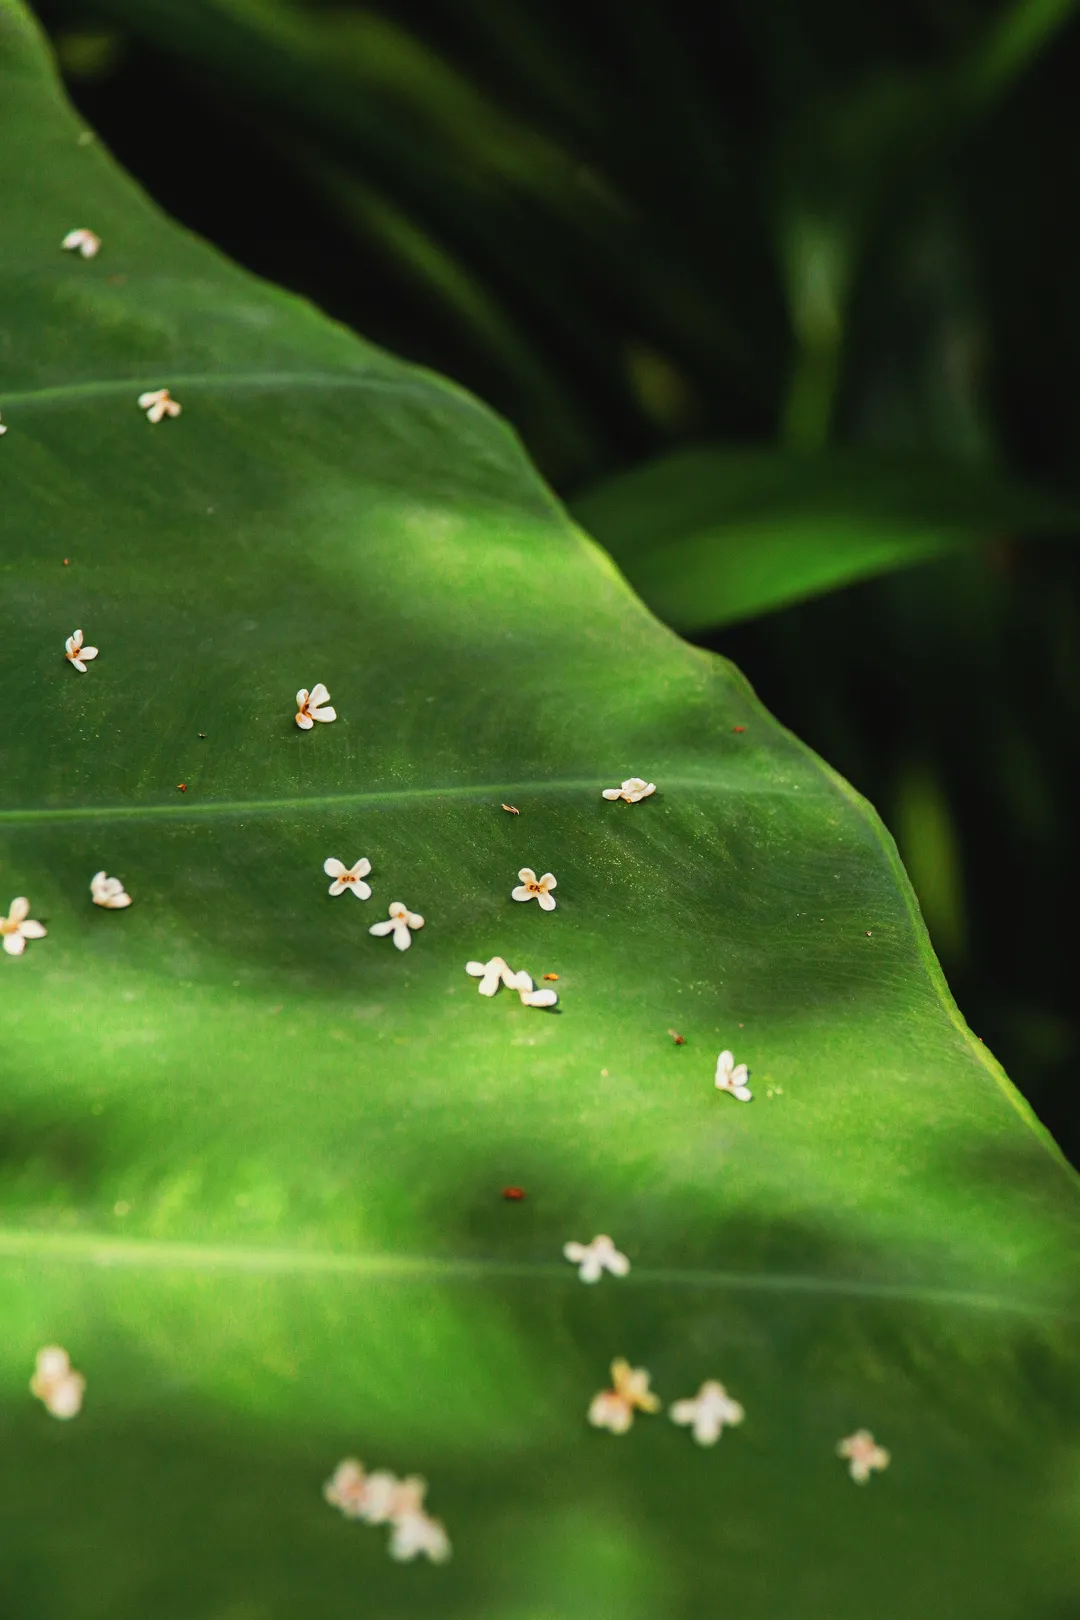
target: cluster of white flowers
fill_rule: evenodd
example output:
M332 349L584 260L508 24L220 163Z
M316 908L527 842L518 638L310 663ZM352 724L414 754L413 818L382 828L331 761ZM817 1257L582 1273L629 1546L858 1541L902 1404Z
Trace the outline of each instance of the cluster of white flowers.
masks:
M86 1384L84 1376L72 1368L68 1353L59 1346L48 1346L38 1351L35 1370L30 1382L30 1390L35 1397L41 1400L51 1415L63 1420L71 1419L80 1411Z
M593 1399L588 1410L588 1421L595 1427L605 1429L614 1434L625 1434L632 1426L635 1413L654 1414L660 1410L662 1401L650 1388L650 1375L644 1368L634 1368L622 1357L611 1363L612 1387L599 1392ZM669 1408L669 1416L676 1425L689 1427L696 1442L703 1446L712 1446L720 1437L725 1425L733 1426L743 1422L744 1408L728 1396L722 1383L710 1380L702 1384L696 1396L676 1401Z
M396 1561L411 1561L421 1553L437 1564L445 1561L451 1556L451 1545L443 1524L426 1513L423 1505L428 1483L418 1475L400 1479L384 1469L368 1473L356 1459L348 1458L341 1462L323 1488L324 1499L347 1517L372 1525L388 1524L390 1528L389 1553Z
M558 1000L557 993L551 989L537 988L531 976L525 970L513 971L502 957L495 956L486 962L472 961L466 963L465 971L471 976L479 979L478 989L480 994L486 997L493 997L501 985L518 992L522 1003L527 1006L545 1008L555 1006Z

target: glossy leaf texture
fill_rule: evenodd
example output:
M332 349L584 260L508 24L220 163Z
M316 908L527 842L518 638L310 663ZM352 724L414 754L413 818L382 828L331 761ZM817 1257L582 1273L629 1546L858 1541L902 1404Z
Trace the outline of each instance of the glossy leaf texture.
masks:
M49 932L0 964L0 1384L3 1611L38 1620L338 1616L666 1620L724 1611L741 1616L1057 1618L1069 1611L1076 1478L1075 1179L951 1002L890 839L869 807L765 713L736 671L666 631L554 503L505 427L461 391L373 350L167 224L77 126L24 11L0 0L0 449L4 705L0 876ZM455 1549L448 1564L394 1564L384 1529L347 1521L321 1499L323 1480L349 1454L371 1467L424 1475ZM585 1412L617 1356L648 1369L665 1406L717 1378L747 1414L708 1449L659 1412L618 1437L589 1428ZM60 1343L88 1381L83 1412L60 1423L27 1390L36 1351ZM556 1012L480 995L464 965L496 955L558 988ZM604 1232L631 1260L630 1274L583 1285L561 1248ZM861 1426L891 1450L891 1467L860 1488L834 1450ZM371 900L328 896L324 859L371 860ZM339 719L302 734L293 723L295 692L325 681ZM395 899L426 918L407 952L368 932ZM717 1093L712 1076L722 1047L751 1066L752 1103ZM522 866L558 876L554 912L510 900ZM126 884L129 910L95 908L88 884L101 868ZM183 413L151 426L136 398L166 386ZM103 238L92 261L61 252L64 233L82 225ZM639 804L600 797L632 772L658 784ZM76 627L100 653L81 675L63 657Z
M686 632L738 622L857 581L968 549L980 541L1016 534L1075 534L1080 524L1068 504L989 472L941 460L851 449L811 454L759 449L701 449L677 452L597 484L572 503L578 520L609 550L648 605L669 623Z

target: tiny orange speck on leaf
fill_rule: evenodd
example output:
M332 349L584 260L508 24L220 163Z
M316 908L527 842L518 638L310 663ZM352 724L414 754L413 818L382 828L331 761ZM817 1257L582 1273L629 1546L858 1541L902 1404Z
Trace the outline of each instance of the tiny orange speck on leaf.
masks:
M522 1201L526 1195L524 1189L518 1186L507 1186L502 1189L501 1195L505 1201Z
M673 1040L674 1044L679 1045L685 1044L685 1037L673 1028L669 1028L668 1032Z
M736 725L731 729L736 733L743 733L747 729L745 725Z
M181 783L177 785L177 791L187 792L187 783Z
M555 973L546 973L542 976L545 981L557 981L560 976Z

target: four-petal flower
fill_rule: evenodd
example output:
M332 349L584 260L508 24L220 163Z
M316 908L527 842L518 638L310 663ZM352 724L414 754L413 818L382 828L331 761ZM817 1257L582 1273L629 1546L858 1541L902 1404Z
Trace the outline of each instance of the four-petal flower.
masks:
M33 1395L41 1400L52 1416L65 1420L72 1418L80 1411L86 1384L85 1376L72 1369L68 1353L59 1346L47 1346L38 1352L34 1374L30 1382L30 1389Z
M677 1401L670 1406L669 1415L676 1424L692 1426L693 1438L701 1445L713 1445L719 1438L725 1424L734 1426L742 1422L745 1414L741 1404L729 1398L722 1383L709 1380L701 1385L696 1397Z
M398 950L403 951L409 948L412 942L410 931L422 928L424 924L424 918L418 914L411 913L401 901L394 901L389 906L389 920L372 925L369 929L370 934L378 936L393 935L393 941Z
M615 1434L625 1433L632 1426L635 1410L645 1413L654 1413L659 1410L661 1403L658 1397L649 1390L650 1374L644 1369L633 1369L625 1359L619 1357L611 1363L612 1388L598 1393L591 1402L588 1412L588 1420L593 1426L606 1429Z
M333 879L328 891L330 896L337 896L349 890L358 898L364 900L370 898L372 891L370 885L362 880L371 872L371 861L365 857L360 859L350 868L346 868L340 860L332 857L325 860L323 866L324 873Z
M503 958L497 955L485 963L474 961L467 962L465 970L469 975L480 980L478 987L479 993L486 997L494 997L501 983L509 985L514 976Z
M525 902L535 898L542 909L546 911L555 910L556 902L550 892L557 886L557 879L549 872L538 878L532 868L521 868L519 874L520 884L512 890L512 898L519 902Z
M852 1479L861 1484L866 1483L874 1470L883 1471L890 1463L890 1452L875 1443L872 1433L863 1428L836 1443L837 1455L849 1461L849 1472Z
M126 893L122 881L114 877L109 877L103 869L92 876L90 887L94 904L108 909L123 909L131 905L131 897Z
M91 230L84 228L77 228L68 232L63 239L61 245L62 249L69 251L77 251L83 258L88 260L96 256L101 246L101 239Z
M531 976L522 969L504 980L508 988L518 991L522 1004L533 1007L546 1008L554 1006L558 1000L557 992L547 988L537 988Z
M327 723L337 719L336 710L328 705L329 693L324 684L318 682L311 690L301 689L296 693L297 712L295 718L296 725L302 730L311 730L315 721Z
M149 421L153 424L157 424L165 417L177 417L181 413L182 407L179 402L173 400L167 388L143 392L138 398L138 405L146 414Z
M7 917L0 916L0 934L5 952L12 956L20 956L25 949L26 940L44 938L47 931L41 923L29 918L29 900L25 897L18 897L12 900Z
M602 790L602 796L606 799L612 801L621 799L628 803L635 803L646 797L651 795L656 791L655 784L648 782L641 778L632 777L623 781L619 788Z
M726 1050L719 1054L717 1062L715 1081L716 1088L728 1092L741 1101L752 1101L752 1093L747 1084L749 1070L744 1062L735 1066L733 1052Z
M626 1276L631 1268L627 1257L617 1250L610 1235L599 1235L586 1245L575 1241L567 1242L562 1249L566 1259L579 1266L579 1276L583 1282L591 1284L597 1282L605 1270L618 1277Z
M84 638L82 629L78 629L65 640L65 657L79 673L86 673L86 663L98 657L98 648L84 645Z

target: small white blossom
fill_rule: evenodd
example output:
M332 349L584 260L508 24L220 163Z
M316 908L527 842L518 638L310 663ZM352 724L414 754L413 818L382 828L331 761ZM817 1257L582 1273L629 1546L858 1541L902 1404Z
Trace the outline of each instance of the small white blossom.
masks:
M626 1276L631 1268L627 1257L616 1249L610 1236L598 1235L588 1246L575 1241L567 1242L562 1249L566 1259L579 1266L579 1276L583 1282L591 1284L597 1282L605 1270L618 1277Z
M45 937L47 931L41 923L29 918L29 900L25 897L18 897L12 900L7 917L0 916L0 935L5 953L16 957L23 953L27 939L39 939Z
M424 924L424 918L418 914L411 913L401 901L394 901L389 907L389 920L371 926L368 933L378 936L393 935L393 941L398 950L403 951L409 948L412 942L410 931L422 928Z
M3 425L1 420L0 423L0 436L4 435L8 431L6 426Z
M468 974L480 980L478 987L479 993L486 997L493 997L501 984L509 984L514 976L503 958L496 956L485 963L474 961L467 962L465 970Z
M69 231L65 236L61 244L62 249L69 251L78 251L84 259L88 260L96 256L101 246L101 239L92 230L82 228Z
M532 868L523 868L519 872L520 885L512 890L512 898L516 901L525 902L535 898L542 909L546 911L555 910L556 902L550 893L557 885L557 879L549 872L538 878Z
M872 1470L882 1471L890 1464L890 1454L888 1450L876 1444L872 1434L864 1428L837 1442L836 1451L839 1456L849 1461L849 1472L852 1479L861 1484L868 1482Z
M504 981L508 987L519 992L521 1002L527 1006L543 1008L554 1006L558 1000L557 992L549 988L537 988L531 976L523 970L514 974Z
M425 1512L403 1514L394 1521L389 1544L390 1556L397 1561L410 1561L423 1552L431 1562L440 1563L447 1561L451 1555L451 1545L445 1529L441 1521L429 1517Z
M143 392L138 398L138 407L145 411L149 421L154 424L159 423L165 416L176 417L181 413L182 407L179 402L173 400L167 387L157 390Z
M333 1475L323 1486L323 1496L328 1503L339 1508L344 1516L353 1518L360 1517L368 1489L368 1478L361 1464L355 1459L349 1458L340 1462Z
M324 684L318 682L312 690L300 689L296 695L297 711L294 722L301 730L311 730L314 722L331 722L337 719L336 710L328 705L329 693Z
M68 1353L58 1346L48 1346L39 1351L36 1360L35 1372L30 1382L30 1389L33 1395L41 1400L51 1415L64 1420L72 1418L80 1411L86 1384L85 1377L72 1369Z
M655 784L647 782L642 778L632 777L623 781L619 788L608 789L602 790L602 796L606 799L612 801L621 799L628 803L635 803L646 797L651 795L656 791Z
M98 648L84 645L84 635L82 629L78 629L65 640L65 657L79 673L87 673L86 663L95 659L98 655Z
M742 1405L728 1397L723 1385L715 1381L706 1381L701 1386L696 1397L675 1402L669 1407L669 1415L676 1424L692 1426L693 1437L699 1445L713 1445L719 1438L725 1424L734 1426L742 1422L745 1414Z
M735 1066L733 1052L726 1050L719 1053L716 1070L715 1084L718 1089L729 1092L740 1101L752 1101L752 1094L747 1084L749 1070L744 1062Z
M626 1359L618 1358L611 1365L613 1388L602 1391L595 1396L588 1409L588 1420L593 1426L606 1429L615 1434L625 1433L632 1426L635 1410L645 1413L654 1413L659 1410L661 1403L658 1397L649 1391L649 1373L644 1369L632 1369Z
M131 897L125 892L122 880L107 876L103 870L96 873L91 880L90 887L94 904L109 909L123 909L131 905Z
M371 863L366 857L360 859L350 868L346 868L340 860L331 857L325 860L323 866L324 872L333 879L328 891L331 896L337 896L350 889L358 899L367 900L372 895L371 886L362 880L371 872Z

